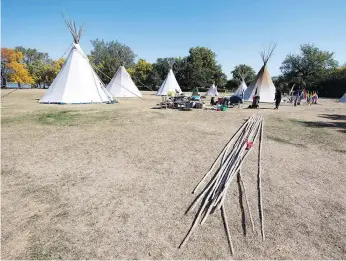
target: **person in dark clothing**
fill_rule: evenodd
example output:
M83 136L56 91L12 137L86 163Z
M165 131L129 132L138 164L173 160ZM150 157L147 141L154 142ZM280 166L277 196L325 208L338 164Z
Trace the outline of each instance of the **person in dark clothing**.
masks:
M256 94L256 95L253 96L253 101L251 105L250 104L248 108L257 108L255 109L259 108L259 106L260 96Z
M214 106L215 104L214 97L211 97L210 105Z
M278 89L277 92L275 94L275 100L274 98L275 102L275 107L276 105L275 109L278 109L281 102L282 96L280 91Z
M228 107L230 102L230 98L228 97L224 97L223 100L223 105Z

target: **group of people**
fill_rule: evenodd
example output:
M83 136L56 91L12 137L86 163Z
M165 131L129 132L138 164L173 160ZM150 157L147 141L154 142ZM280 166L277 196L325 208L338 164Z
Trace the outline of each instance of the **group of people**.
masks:
M312 104L317 104L318 96L317 92L315 92L307 93L305 89L302 91L300 90L296 91L295 96L290 97L290 101L293 102L294 99L294 106L299 105L300 105L302 99L306 99L310 106ZM279 109L280 104L282 99L282 95L281 91L277 89L275 95L274 102L275 100L275 108L273 109ZM249 106L249 108L258 108L259 100L260 102L260 98L257 94L253 96L253 101L252 105ZM214 101L214 97L212 97L211 100L211 105L215 105L217 102ZM227 98L224 98L224 103L228 102Z

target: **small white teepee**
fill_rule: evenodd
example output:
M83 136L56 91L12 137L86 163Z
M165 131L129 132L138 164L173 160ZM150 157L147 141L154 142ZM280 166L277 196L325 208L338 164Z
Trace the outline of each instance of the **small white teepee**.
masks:
M339 102L344 103L346 103L346 93L340 98Z
M248 87L247 86L244 80L243 79L239 86L235 93L234 92L233 96L236 96L243 99L244 97L244 93Z
M207 93L208 96L213 96L211 97L217 96L219 95L217 89L217 88L214 83L213 83L211 87L209 89Z
M164 96L168 95L169 92L180 93L182 93L182 91L176 79L172 70L171 68L165 80L159 89L156 94L158 96Z
M39 102L42 103L74 104L85 103L103 103L112 102L113 99L105 88L104 85L91 66L87 57L82 50L79 44L79 40L83 32L82 26L77 30L74 21L68 21L65 15L65 18L66 23L69 28L74 40L73 46L65 62L60 71L44 95Z
M244 100L247 101L252 101L253 97L253 96L258 95L260 96L260 102L274 102L275 95L276 89L269 73L266 66L268 61L272 55L275 48L275 46L271 48L270 47L268 53L262 52L261 55L264 64L258 73L255 79L248 87L245 91L244 94Z
M142 97L142 95L135 84L134 83L124 66L120 66L116 73L106 88L113 96L114 97Z

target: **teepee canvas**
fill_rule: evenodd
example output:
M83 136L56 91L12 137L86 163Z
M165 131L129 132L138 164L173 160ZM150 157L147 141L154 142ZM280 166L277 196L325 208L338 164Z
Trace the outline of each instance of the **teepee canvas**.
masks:
M247 86L244 80L242 80L242 81L235 93L234 92L233 96L236 96L243 99L244 95L245 90L246 92Z
M245 91L244 94L244 100L248 101L252 101L253 97L253 96L257 95L260 96L260 102L274 102L275 95L276 89L269 73L267 69L267 63L271 56L275 48L275 46L272 48L270 48L268 53L262 52L261 55L264 64L258 73L255 79L248 87Z
M219 95L217 89L217 88L214 83L209 89L207 93L208 96L213 96L211 97L217 96Z
M132 80L131 77L127 71L124 66L120 66L116 73L106 88L113 96L114 97L142 97L142 95Z
M171 68L165 80L159 89L156 94L158 96L164 96L168 95L169 92L180 93L182 93L182 91L176 79L172 70Z
M340 98L339 102L344 103L346 103L346 93Z
M242 81L241 82L239 86L238 87L238 88L233 95L234 96L236 96L242 99L244 99L244 93L247 88L247 86L245 82L245 77L246 79L247 74L244 70L244 68L242 68L240 69L242 70L237 73L240 77Z
M65 16L65 20L69 28L74 39L73 46L65 62L60 71L44 95L39 102L42 103L74 104L83 103L101 103L112 102L113 99L105 88L102 82L91 66L87 57L82 50L79 44L80 38L83 32L83 28L76 29L74 22L70 21L69 22Z

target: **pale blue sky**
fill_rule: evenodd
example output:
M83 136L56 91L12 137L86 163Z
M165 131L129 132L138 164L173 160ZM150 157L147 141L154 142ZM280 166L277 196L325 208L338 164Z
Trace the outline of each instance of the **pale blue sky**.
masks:
M342 64L346 62L346 0L217 0L213 1L199 0L177 0L173 1L155 0L11 0L2 0L1 18L2 22L1 43L3 47L13 47L21 45L25 47L36 48L41 51L49 53L52 58L56 59L61 57L73 40L61 16L61 12L64 8L70 18L76 20L77 24L85 24L86 31L81 41L81 46L87 54L92 47L90 41L97 38L107 40L117 40L130 46L138 56L152 62L161 57L186 56L190 47L203 46L211 48L217 55L217 59L228 76L235 65L242 63L252 66L256 71L260 69L262 62L259 55L260 51L271 43L277 43L276 50L268 65L270 73L274 76L280 73L279 67L287 54L299 52L299 44L312 43L324 50L335 52L335 58Z

